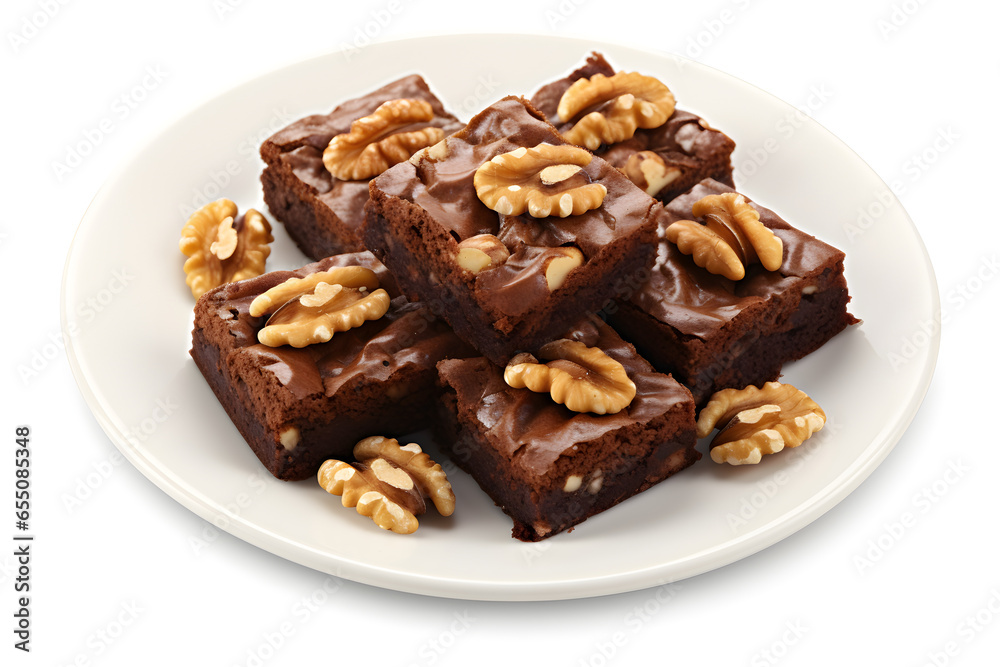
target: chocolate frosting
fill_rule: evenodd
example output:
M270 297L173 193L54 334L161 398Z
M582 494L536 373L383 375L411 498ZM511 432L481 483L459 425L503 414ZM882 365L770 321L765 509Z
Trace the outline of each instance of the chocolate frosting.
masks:
M641 225L653 202L605 161L596 159L583 169L592 182L603 184L609 190L602 206L595 210L565 218L552 217L537 219L527 214L507 217L493 211L479 200L473 185L474 174L479 167L497 155L522 147L533 147L541 143L566 144L523 98L509 96L492 105L472 119L467 127L446 139L447 156L441 160L425 158L416 165L405 163L397 165L377 178L376 186L388 195L399 197L419 205L429 212L436 222L462 240L478 234L488 233L501 237L512 252L522 245L544 247L575 245L588 257L594 255L611 240L630 235Z
M363 377L372 380L385 381L402 368L413 365L431 369L439 360L453 356L470 356L475 353L420 304L410 303L401 295L392 277L370 252L361 252L334 256L293 271L276 271L253 279L227 285L212 295L212 299L221 303L220 312L229 324L230 332L242 348L239 353L270 372L299 399L320 394L331 396L354 379ZM274 348L257 343L257 333L264 325L266 318L249 316L249 305L256 296L288 279L335 267L352 265L363 266L377 272L381 286L393 297L389 309L383 317L348 331L335 333L330 342L299 348L285 346Z
M623 169L631 155L644 150L654 151L661 155L667 164L686 164L694 159L708 160L724 146L733 142L722 133L707 127L699 116L676 108L663 126L651 129L638 129L632 139L609 146L602 146L595 152L615 166ZM594 52L587 59L584 65L566 77L544 86L531 98L531 102L562 132L568 131L581 117L605 105L584 109L572 119L560 119L557 113L559 102L566 90L578 79L591 77L596 74L611 76L616 72L600 53Z
M649 279L630 300L645 312L686 335L707 338L747 308L781 294L797 281L804 286L833 264L843 261L844 253L810 235L792 227L769 209L748 201L759 214L761 222L781 238L783 245L783 261L780 269L771 273L756 263L747 268L745 278L736 282L711 273L697 265L662 236L666 227L677 220L692 219L691 208L694 203L708 195L735 192L732 188L707 178L690 191L673 200L658 214L660 237L657 259Z
M603 203L598 209L566 218L550 217L538 220L529 215L505 216L491 210L478 199L473 183L475 170L495 156L522 147L533 147L541 143L566 144L546 121L521 98L510 96L492 105L472 119L467 127L446 139L446 158L439 160L425 157L415 165L408 162L397 165L376 178L374 186L389 196L398 197L422 207L434 221L459 241L480 234L494 234L505 244L512 255L505 265L483 271L476 276L476 288L482 303L503 313L514 314L529 310L550 295L543 278L544 260L552 247L574 246L581 250L586 260L596 255L611 242L630 236L648 222L648 213L654 202L606 161L595 158L582 170L591 181L604 184L608 191Z
M574 412L554 402L549 395L509 387L503 379L503 369L492 365L483 358L445 361L437 366L442 379L456 390L460 405L472 405L478 419L489 433L492 446L518 465L542 476L562 455L573 455L575 451L613 431L633 425L647 423L670 410L675 404L692 401L690 393L670 376L658 373L607 325L597 318L588 318L564 335L592 347L598 347L623 365L629 377L636 385L636 396L628 407L613 416Z
M268 142L281 150L279 159L287 163L298 178L314 190L320 200L336 213L345 224L356 230L364 220L363 207L369 196L368 185L370 179L355 181L341 181L333 178L323 164L322 155L333 136L349 132L352 121L371 114L385 101L395 99L420 99L429 103L436 117L430 122L415 124L400 131L408 131L430 126L442 128L447 134L461 128L461 123L447 111L419 75L409 75L365 95L345 102L328 114L307 116L284 128L269 138Z

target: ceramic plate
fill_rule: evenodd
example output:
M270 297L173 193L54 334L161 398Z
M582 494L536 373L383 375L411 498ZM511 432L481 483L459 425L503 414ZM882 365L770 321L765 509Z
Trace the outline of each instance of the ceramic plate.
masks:
M773 544L818 518L853 490L881 463L913 418L929 384L937 354L937 291L928 256L908 216L883 182L846 145L789 105L735 78L681 58L621 46L542 36L475 35L424 38L378 44L354 53L334 53L282 68L225 92L177 121L122 165L99 192L81 223L65 266L62 313L72 368L83 395L109 437L141 472L184 506L243 540L298 563L353 580L402 591L471 599L559 599L608 594L663 584L723 566ZM541 84L574 69L591 49L602 50L616 67L656 75L673 89L680 107L696 112L734 138L737 187L793 224L846 251L852 313L865 320L806 359L788 366L784 377L812 395L831 417L827 428L803 446L766 459L758 467L718 467L706 457L694 467L563 534L533 545L511 539L511 523L464 473L452 473L459 508L451 520L426 514L417 533L404 537L381 531L311 482L283 483L272 479L249 450L188 356L193 301L185 284L177 242L185 219L194 208L221 196L263 211L258 146L274 131L303 115L320 112L409 72L421 73L452 110L465 119L506 93L530 94ZM307 262L277 224L269 269L294 268ZM433 452L429 437L415 438Z

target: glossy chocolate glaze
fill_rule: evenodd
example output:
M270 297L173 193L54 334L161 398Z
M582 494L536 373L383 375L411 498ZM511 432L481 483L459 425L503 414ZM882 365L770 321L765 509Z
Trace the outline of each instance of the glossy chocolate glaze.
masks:
M382 265L368 252L334 256L294 271L277 271L250 280L229 284L211 297L224 306L219 310L242 354L271 373L299 399L320 395L331 396L353 379L362 377L383 382L409 364L431 369L441 359L463 353L470 355L474 353L425 308L402 297L395 282ZM329 342L296 349L288 346L273 348L257 343L257 332L263 327L266 317L249 316L249 305L256 296L290 278L304 276L333 266L363 265L375 271L383 288L391 295L392 302L385 316L348 331L336 333Z
M478 234L494 234L505 244L512 255L505 265L480 272L474 281L479 300L485 307L510 315L527 312L548 298L550 293L544 281L544 259L551 247L576 246L588 260L613 242L630 236L648 222L648 213L654 202L606 161L595 159L582 170L591 181L604 184L608 191L603 203L598 209L566 218L550 217L538 220L529 215L505 216L488 209L478 198L473 183L475 170L495 156L523 146L532 147L540 143L565 144L552 127L520 98L508 97L492 105L472 119L466 128L446 139L446 158L439 160L424 157L417 165L409 163L397 165L377 178L373 185L389 196L400 198L420 206L458 242Z
M479 167L497 155L523 147L533 147L541 143L566 144L543 119L520 98L510 96L492 105L472 119L467 127L446 139L447 156L441 160L424 158L416 166L407 163L394 167L377 178L376 186L388 195L399 197L421 206L431 214L436 222L462 240L478 234L488 233L500 237L513 253L521 246L549 247L575 245L588 257L596 253L610 241L629 235L642 224L652 202L616 170L602 160L594 160L583 170L592 182L603 184L609 190L601 207L583 214L564 218L552 217L537 219L526 214L521 216L504 216L489 209L479 200L473 185L474 174Z
M722 133L709 128L699 116L676 108L664 125L653 129L638 129L632 139L609 146L601 146L596 152L616 167L623 168L631 155L646 150L657 152L669 164L685 164L685 157L691 158L710 159L721 151L732 152L732 141ZM616 72L601 54L595 52L588 57L584 65L566 77L546 85L536 92L530 101L562 132L568 131L583 116L599 107L584 109L572 119L559 119L557 112L560 99L574 81L600 74L611 76Z
M476 405L476 415L489 435L490 441L500 452L521 467L541 476L564 454L572 455L577 447L586 448L587 444L615 430L648 422L665 413L677 404L691 401L691 393L669 376L658 373L609 327L597 318L584 320L564 336L594 347L598 347L622 364L638 392L629 407L614 415L600 415L573 412L551 400L550 395L508 387L503 378L503 369L489 364L484 358L442 362L438 367L442 379L456 390L459 402Z
M368 179L357 181L340 181L332 177L322 162L322 153L335 135L349 132L351 123L359 118L370 114L385 101L393 99L419 99L429 102L436 116L431 122L410 125L400 131L409 131L429 126L440 127L448 134L460 128L462 124L446 110L419 75L409 75L360 97L345 102L328 114L308 116L293 123L270 137L266 143L272 144L279 153L279 159L285 162L302 182L314 189L319 199L332 209L344 223L353 229L359 228L364 219L363 207L368 198Z
M843 260L843 253L810 235L792 227L769 209L750 202L760 215L760 221L782 239L783 246L783 261L779 271L765 271L758 263L748 267L746 277L739 281L732 281L697 266L690 257L681 253L674 244L662 238L665 227L678 220L692 219L691 206L704 196L735 191L729 187L707 178L690 191L669 202L659 215L660 237L657 259L650 278L630 300L643 311L676 329L684 335L707 338L747 308L781 294L797 283L800 290L817 280L824 270Z

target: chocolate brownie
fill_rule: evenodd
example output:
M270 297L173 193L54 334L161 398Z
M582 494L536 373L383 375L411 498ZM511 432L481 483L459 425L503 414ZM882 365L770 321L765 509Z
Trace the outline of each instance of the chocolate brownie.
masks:
M707 179L685 194L669 202L660 214L661 237L657 260L650 277L628 301L621 302L608 321L661 371L671 373L691 389L697 403L701 406L713 392L726 388L741 388L778 379L782 365L814 351L846 327L859 321L846 311L850 299L844 275L843 252L791 226L772 211L747 200L760 216L760 221L783 242L782 264L777 271L768 271L758 264L749 266L743 279L734 281L701 268L663 237L663 230L677 220L692 219L692 205L705 196L735 191L722 183Z
M664 125L651 129L638 129L631 139L610 145L602 145L595 152L618 168L625 169L631 157L642 151L651 151L660 157L668 170L676 169L678 174L658 191L649 193L664 201L668 201L677 195L686 191L704 178L711 178L733 186L732 176L731 155L735 147L734 141L720 131L711 128L705 120L690 112L675 109ZM616 72L601 53L594 52L587 59L584 65L565 77L544 86L535 93L531 101L562 133L574 126L580 117L596 109L588 107L571 119L559 119L557 111L560 100L565 92L575 81L599 74L610 77Z
M443 105L420 76L411 74L358 98L345 102L326 115L311 115L296 121L267 139L261 147L260 154L266 165L261 177L265 200L272 215L284 224L290 236L307 256L316 260L338 253L363 250L357 230L363 221L363 207L368 198L368 180L337 180L324 166L323 153L334 136L350 132L352 121L370 114L385 101L396 99L417 99L429 102L435 117L432 121L402 128L400 132L431 126L441 128L448 134L460 128L461 124Z
M507 96L475 116L467 126L418 159L396 165L373 180L362 235L365 244L392 271L406 295L423 302L452 326L455 332L493 362L503 366L517 351L533 349L557 337L588 311L596 311L614 292L614 282L646 271L655 254L655 202L607 162L568 145L525 99ZM504 215L483 204L473 183L478 169L498 156L548 143L585 154L588 164L572 178L581 183L603 184L607 191L599 207L576 215L536 218L528 214ZM458 263L459 244L488 234L510 257L475 274ZM548 279L549 262L571 249L583 262L550 290ZM547 186L537 182L538 191Z
M256 278L220 286L204 294L196 304L191 356L244 438L267 469L278 479L297 480L312 477L327 458L349 459L356 441L371 435L400 435L427 427L435 398L436 362L448 357L474 354L446 326L418 304L410 303L400 294L391 277L369 252L334 256L294 271L275 271ZM348 331L335 333L330 341L301 348L264 346L257 338L266 318L249 315L252 299L284 281L338 266L360 266L373 270L392 299L387 314Z
M513 537L526 541L538 541L572 527L667 478L697 460L693 401L689 392L669 376L657 372L606 324L596 317L586 319L564 335L589 347L597 347L624 366L637 391L630 405L616 414L601 415L571 411L545 394L510 387L504 380L504 370L483 358L442 361L437 365L444 394L441 404L440 440L453 462L466 471L514 522Z

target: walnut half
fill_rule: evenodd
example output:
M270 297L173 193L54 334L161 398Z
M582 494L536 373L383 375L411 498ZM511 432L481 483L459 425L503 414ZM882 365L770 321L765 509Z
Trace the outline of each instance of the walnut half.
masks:
M309 274L303 278L291 278L259 295L249 305L249 315L257 317L271 313L296 297L312 292L319 283L337 284L347 287L372 291L380 287L377 275L370 269L358 266L348 266L344 267L334 267L326 271L320 271Z
M600 207L607 193L605 185L593 182L582 168L588 165L594 157L589 152L578 147L565 145L559 146L541 143L532 148L523 147L496 156L476 169L473 183L479 199L490 209L507 216L517 216L527 213L536 218L543 218L554 215L562 218L583 213Z
M409 159L419 150L436 144L444 139L444 132L441 128L426 126L404 131L409 126L430 122L434 117L433 109L427 101L414 99L395 99L383 103L371 115L360 118L353 122L349 133L334 136L322 155L324 164L333 177L342 180L360 180L374 177L394 165Z
M703 197L692 206L692 216L704 218L705 224L690 220L677 221L668 226L665 231L666 239L676 244L681 253L690 255L696 264L714 274L721 275L731 280L741 280L746 275L746 267L758 261L766 270L775 271L782 265L783 247L781 239L759 221L759 215L740 193L731 192Z
M430 499L440 514L450 516L455 510L455 497L450 483L440 465L436 463L414 442L402 447L395 439L373 436L358 442L353 453L358 462L351 464L333 459L324 462L317 475L320 486L333 495L341 495L343 507L356 507L358 513L371 518L381 528L402 534L412 534L419 526L416 517L426 511L425 498Z
M808 395L789 384L768 381L761 389L751 385L742 390L725 389L715 393L699 415L697 425L698 438L707 437L718 425L720 430L711 443L710 457L716 462L737 465L759 463L764 455L776 453L787 447L796 447L825 426L826 414Z
M541 364L532 354L522 353L511 359L504 372L505 383L514 388L527 388L532 391L542 393L548 392L554 401L576 412L589 412L601 415L618 413L630 404L636 393L636 388L622 365L598 348L591 348L578 341L561 339L548 343L539 349L538 356L548 363Z
M236 204L228 199L220 199L204 206L191 215L184 227L179 245L181 251L188 257L184 265L187 283L195 299L219 285L262 275L270 251L269 244L273 241L270 224L260 213L253 209L248 210L239 224L234 224L238 212Z
M602 144L613 144L631 139L638 128L651 129L663 125L673 113L675 108L675 99L669 88L657 79L634 72L619 72L609 77L602 74L576 80L564 93L559 102L557 113L561 122L568 122L586 108L598 107L581 118L568 130L562 133L565 140L594 151Z
M364 322L381 318L388 310L390 298L383 288L370 293L366 290L321 282L309 293L303 294L288 302L273 313L266 323L265 327L258 332L258 339L262 344L272 347L287 345L298 348L317 343L328 342L336 332L343 332L361 326Z
M250 315L259 316L272 313L258 334L258 342L271 347L286 345L301 347L329 341L336 332L343 332L362 325L367 321L379 319L389 310L390 298L385 289L378 289L378 279L374 272L367 268L354 266L350 267L336 267L324 272L317 272L302 278L292 278L266 291L251 302L249 309Z

